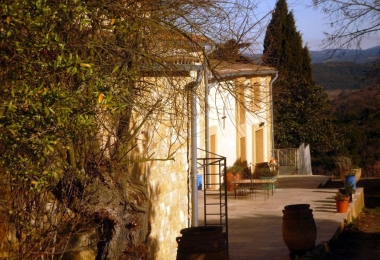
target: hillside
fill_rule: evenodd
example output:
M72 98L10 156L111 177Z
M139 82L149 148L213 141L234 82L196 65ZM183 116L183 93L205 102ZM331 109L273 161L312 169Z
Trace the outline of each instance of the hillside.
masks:
M376 110L374 107L379 107L380 89L380 84L373 84L375 85L368 86L354 92L345 94L334 100L332 103L335 107L344 107L347 111L347 107L351 107L356 114L359 110L359 108L364 107L363 110L367 110L366 114L370 110ZM377 115L376 117L380 119Z
M371 174L366 176L374 176L375 172L379 173L380 159L380 149L377 148L380 146L380 91L380 84L375 84L375 85L367 87L346 95L341 95L333 101L331 103L334 108L334 115L336 118L338 129L343 138L342 146L339 151L348 153L355 164L367 169L366 172Z
M315 82L326 90L342 89L351 90L360 89L367 86L371 85L375 83L375 79L370 75L373 68L373 63L365 63L343 62L331 62L327 63L312 63L312 71Z
M343 92L347 94L352 92L374 84L376 80L371 74L374 68L374 64L379 58L380 50L380 46L375 47L364 50L339 50L334 53L332 50L314 51L309 51L312 59L312 64L313 76L316 83L324 88L329 97L330 100L334 99Z
M366 50L334 50L310 51L310 55L312 60L312 73L316 83L324 88L328 95L330 100L332 100L343 92L347 94L374 84L376 81L371 75L375 61L379 62L380 54L380 45ZM247 56L259 65L261 62L261 54L256 54Z
M375 47L364 50L352 49L354 50L335 50L335 51L331 49L319 51L310 51L310 55L312 59L312 63L320 63L339 62L343 62L366 63L371 63L375 61L379 57L380 45Z

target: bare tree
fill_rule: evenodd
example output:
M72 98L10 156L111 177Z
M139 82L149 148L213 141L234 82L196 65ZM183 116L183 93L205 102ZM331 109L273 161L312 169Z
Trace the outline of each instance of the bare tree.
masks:
M152 160L171 160L178 146L175 142L184 142L188 116L186 102L189 92L184 86L190 79L189 70L176 61L202 62L205 68L210 64L202 59L208 50L201 44L204 39L209 45L233 38L239 43L253 41L262 28L254 32L262 19L254 15L256 5L252 1L234 0L229 1L197 0L174 1L168 0L112 0L60 1L5 0L0 3L0 94L3 101L0 107L0 232L1 251L9 258L22 259L70 259L70 254L74 249L71 242L81 234L87 234L97 254L96 259L145 259L148 255L146 240L149 233L149 202L146 179L137 178L142 170L141 162ZM158 124L170 124L177 138L167 145L166 157L158 157L148 152L138 137L143 126L154 128Z
M327 16L328 22L334 30L331 33L325 32L326 39L323 42L323 47L332 47L338 49L360 48L363 39L380 31L380 3L376 0L371 1L361 0L313 0L313 4L316 9L321 9Z

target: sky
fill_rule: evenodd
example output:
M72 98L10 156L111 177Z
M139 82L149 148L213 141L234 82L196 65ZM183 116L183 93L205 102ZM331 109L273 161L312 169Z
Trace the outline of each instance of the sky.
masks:
M293 11L297 29L302 35L303 45L307 44L310 50L321 50L320 44L321 46L322 41L325 37L323 33L325 31L331 31L330 25L327 25L328 20L324 19L327 15L322 14L320 10L316 10L311 7L307 8L308 4L310 6L312 2L311 0L287 0L288 8L289 11ZM380 34L372 35L368 38L363 39L361 46L363 50L380 45ZM263 8L274 8L277 1L275 0L263 0L261 4Z

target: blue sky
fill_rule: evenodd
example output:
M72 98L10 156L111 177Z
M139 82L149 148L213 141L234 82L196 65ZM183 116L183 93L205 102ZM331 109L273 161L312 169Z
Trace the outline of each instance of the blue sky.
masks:
M323 14L322 14L320 10L316 10L310 7L308 8L313 2L310 0L287 0L288 8L290 12L292 10L295 18L297 30L302 34L303 43L308 45L309 50L319 50L321 49L319 45L321 44L324 37L323 31L330 31L331 33L331 28L326 23L329 21L323 18L327 17ZM372 35L368 38L363 39L361 47L363 49L367 49L376 46L380 45L380 35L379 34L375 35ZM276 0L263 0L260 5L263 8L273 9L275 6Z

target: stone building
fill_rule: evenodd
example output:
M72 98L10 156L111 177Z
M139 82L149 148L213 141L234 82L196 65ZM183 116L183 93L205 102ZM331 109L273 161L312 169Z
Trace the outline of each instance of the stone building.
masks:
M184 114L178 119L173 121L168 114L160 116L168 116L168 124L146 125L146 131L141 134L141 142L147 144L139 151L147 154L154 153L156 158L167 158L169 150L174 152L170 160L146 162L140 169L145 169L140 173L142 178L146 178L149 187L151 232L148 241L151 259L175 259L177 247L176 237L180 236L180 230L197 224L194 218L194 207L198 206L193 200L195 185L196 164L192 157L204 157L209 156L207 151L227 158L227 164L231 165L235 162L245 162L253 165L259 162L269 161L273 152L273 140L271 94L271 86L276 77L277 72L271 68L245 63L232 63L211 61L211 69L203 66L203 61L193 54L193 58L173 60L176 65L175 79L170 80L183 85L184 89L188 90L188 95L182 108L176 108L175 112ZM168 78L152 77L147 81L154 82L159 82L163 89Z
M176 258L177 246L176 237L180 236L180 230L197 224L196 208L197 180L196 158L207 157L209 152L227 158L227 164L231 165L236 161L252 164L269 160L273 151L273 140L271 96L271 86L278 73L271 68L245 63L232 63L209 61L206 66L205 58L199 52L192 50L182 50L183 53L176 51L162 68L155 67L146 70L140 84L153 84L158 90L154 93L142 93L139 99L146 104L146 111L133 111L134 130L138 133L134 139L133 148L128 154L134 163L130 166L131 176L147 184L149 205L149 221L150 231L147 241L150 259L167 260ZM93 259L97 237L94 231L92 234L82 234L76 238L71 248L77 247L81 249L74 252L72 259ZM144 113L148 113L150 107L157 106L161 107L148 120L144 121ZM103 128L104 146L112 141L107 136L107 132ZM0 256L7 251L6 244L2 240ZM1 229L1 237L10 236L6 230ZM183 89L183 93L170 91L174 86L178 89Z

